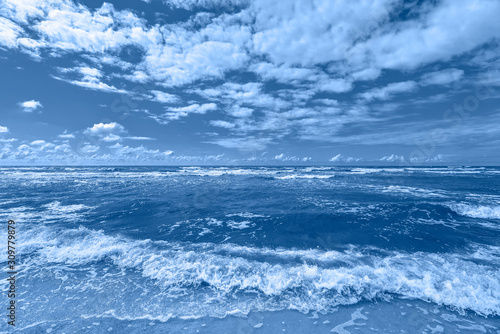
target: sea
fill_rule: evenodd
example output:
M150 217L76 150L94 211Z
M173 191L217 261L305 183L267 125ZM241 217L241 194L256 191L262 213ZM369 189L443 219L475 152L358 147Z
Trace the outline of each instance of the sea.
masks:
M339 167L325 166L127 167L93 166L89 167L0 167L0 210L3 277L8 278L7 258L8 220L16 221L16 327L7 324L9 282L3 279L0 333L230 333L500 333L500 167Z

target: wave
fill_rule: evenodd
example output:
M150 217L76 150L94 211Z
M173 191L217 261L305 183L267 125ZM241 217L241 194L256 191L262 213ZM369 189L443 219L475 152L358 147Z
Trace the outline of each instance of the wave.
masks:
M449 208L458 214L464 216L473 218L496 219L500 219L500 206L496 205L476 205L464 203L453 203L448 205Z
M354 304L363 300L386 299L394 296L423 300L461 310L471 310L481 315L500 315L500 272L497 265L498 256L489 252L490 262L486 258L480 265L463 255L450 253L446 254L390 252L379 249L351 247L342 251L275 249L239 246L231 244L186 244L146 240L134 240L85 228L56 230L45 227L37 227L24 233L21 249L23 275L56 267L60 276L65 277L61 282L57 293L59 298L73 297L83 290L86 298L91 298L91 291L97 286L117 290L108 293L114 296L104 304L100 314L107 312L119 317L129 316L127 309L134 309L134 316L142 317L149 316L160 320L172 317L223 317L229 314L271 310L293 309L306 313L310 311L328 312L338 305ZM131 307L141 303L141 296L136 293L137 285L143 291L155 291L155 297L148 301L148 309ZM75 277L76 270L89 270L93 273ZM97 266L105 266L102 276L96 273ZM482 252L475 252L475 257L480 256Z

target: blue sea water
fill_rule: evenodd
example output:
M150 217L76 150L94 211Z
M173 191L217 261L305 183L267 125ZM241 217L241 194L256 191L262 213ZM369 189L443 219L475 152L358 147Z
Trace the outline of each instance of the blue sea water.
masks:
M17 331L27 333L390 333L500 333L500 168L488 167L363 168L349 167L1 167L0 172L0 215L5 224L0 233L0 240L5 244L7 218L16 220L18 243L18 290ZM6 306L7 283L2 281L2 305ZM0 329L5 332L10 330L3 320Z

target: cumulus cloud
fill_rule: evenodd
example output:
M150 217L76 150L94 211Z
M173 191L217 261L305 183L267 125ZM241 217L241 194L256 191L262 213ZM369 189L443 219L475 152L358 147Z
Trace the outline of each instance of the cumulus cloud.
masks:
M40 101L33 100L29 100L29 101L20 102L19 104L23 109L24 112L32 112L40 108L43 108L43 106L40 102Z
M404 156L396 155L397 154L392 154L389 156L385 156L380 159L380 161L387 162L405 162L405 160Z
M123 140L121 135L126 134L126 130L122 125L115 122L108 123L101 123L95 124L91 127L88 128L83 132L85 135L94 136L105 142L114 142Z
M85 141L80 142L76 145L72 146L68 143L59 144L39 139L31 142L15 146L10 142L0 146L0 161L6 163L13 164L17 163L24 164L43 163L56 161L63 164L73 164L77 163L84 164L132 164L157 163L162 164L183 161L183 157L181 156L174 159L172 150L152 150L142 146L133 147L116 143L110 146L101 146L97 144ZM198 157L192 156L186 161L201 161L205 161L205 157Z
M84 133L92 135L104 136L114 132L118 133L122 133L125 132L125 128L121 125L115 122L110 122L112 123L101 123L95 124L91 127L87 128Z
M302 158L295 156L289 156L284 153L283 153L276 155L274 158L274 160L285 162L300 162L298 161L307 162L312 160L312 158L310 157L302 157Z
M0 133L5 133L9 132L9 131L8 127L4 126L0 126Z
M337 155L329 159L330 162L345 162L347 163L352 162L356 162L364 160L362 158L346 157L340 154L337 154Z

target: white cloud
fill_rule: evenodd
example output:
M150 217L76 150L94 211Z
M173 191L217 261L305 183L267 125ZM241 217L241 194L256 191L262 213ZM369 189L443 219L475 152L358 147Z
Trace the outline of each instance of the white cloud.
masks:
M59 138L66 139L73 139L75 138L74 134L68 133L66 129L62 134L58 135Z
M0 126L0 133L5 133L9 132L9 131L8 127L4 126Z
M125 137L126 139L142 141L156 140L155 138L139 136L131 136L129 137Z
M274 159L274 160L283 161L307 161L311 159L310 157L301 158L294 156L289 156L283 153L280 154L275 156Z
M236 105L226 109L226 111L228 114L228 115L239 118L246 118L251 116L254 110L250 108L242 107L238 105Z
M101 148L97 145L93 145L89 143L85 143L81 148L81 151L84 153L94 153L96 152Z
M214 103L208 103L204 104L193 104L185 107L167 108L168 112L161 115L155 116L151 116L160 123L163 124L169 123L171 121L180 119L181 117L185 117L191 114L204 114L208 112L208 111L212 111L217 109L217 105Z
M500 1L482 1L468 0L460 1L446 0L438 2L434 5L428 5L428 10L413 20L402 22L395 22L378 34L364 42L360 42L351 52L350 56L361 62L368 62L375 63L379 68L394 69L404 69L415 68L421 65L436 61L445 61L456 55L462 54L494 38L499 36L500 22L497 18L497 14L500 10Z
M107 136L101 138L103 141L108 142L113 142L122 140L122 139L119 135L111 134L105 135Z
M367 101L371 101L375 99L386 100L392 98L392 96L398 93L412 92L416 90L418 86L416 82L412 81L407 81L403 82L392 83L384 87L380 88L375 88L363 93L359 94L360 97Z
M95 124L91 127L86 129L83 133L93 135L104 136L110 134L114 132L118 133L122 133L125 132L125 128L121 125L115 122L112 122L108 123L101 123Z
M452 68L444 70L428 73L422 76L420 83L422 85L445 85L459 80L464 76L464 71L459 69Z
M19 139L13 138L6 139L0 138L0 142L5 143L10 143L18 140Z
M125 94L130 93L125 90L117 88L111 85L105 83L101 81L103 74L99 69L87 67L76 67L74 68L58 68L59 72L64 76L51 76L55 79L70 83L71 84L85 88L98 91L118 93ZM81 78L77 79L72 79L67 76L75 74Z
M337 155L328 160L331 162L348 162L346 163L353 162L357 162L363 160L362 158L346 157L340 154L337 154Z
M23 109L24 112L32 112L38 109L39 108L43 108L43 105L38 101L33 100L29 100L29 101L20 102L19 104Z
M395 154L391 154L390 156L385 156L380 159L380 161L389 162L405 162L405 160L404 156L400 156Z
M117 143L109 147L115 152L113 153L117 159L128 161L160 161L171 156L174 152L172 150L168 150L162 151L158 150L152 150L148 149L143 146L136 147L124 146L118 143Z
M350 91L353 87L352 82L344 79L329 79L321 82L317 85L318 89L321 91L331 92L336 93L344 93Z
M59 55L61 51L85 53L99 65L107 64L120 67L130 73L117 75L130 81L143 83L151 81L164 86L181 86L200 80L221 78L230 70L251 70L266 81L271 80L299 85L308 82L317 89L334 92L348 92L356 80L372 80L378 77L383 69L401 69L412 68L435 61L445 60L468 51L500 35L500 25L495 14L499 12L500 4L496 1L482 1L466 0L460 3L450 0L424 5L413 18L402 22L393 17L401 4L396 0L365 2L319 0L314 2L296 0L272 4L264 0L236 1L242 9L221 15L199 13L180 23L162 25L149 23L130 10L118 10L106 2L99 8L93 9L65 0L25 3L12 0L5 0L0 7L5 16L0 20L1 28L0 43L11 48L19 46L25 51L35 53L42 49L51 50L50 55ZM122 92L122 90L96 79L103 76L99 69L83 66L80 70L81 79L62 79L73 84L88 88L111 92ZM122 61L113 52L129 45L135 45L144 52L136 64ZM187 7L203 8L217 6L209 1L192 0ZM30 38L24 37L22 27L30 22L33 33ZM219 0L217 4L235 2ZM327 71L319 69L328 64Z
M265 149L268 144L272 142L271 138L260 137L260 138L249 136L244 138L225 138L213 140L208 142L214 144L227 148L234 148L244 152L259 151Z
M17 47L18 42L18 38L24 33L23 29L10 20L4 17L0 17L0 45L8 47L13 48Z
M180 101L179 97L175 95L160 91L155 90L151 90L153 91L149 91L153 94L153 101L161 103L175 103Z
M214 120L210 121L210 124L214 126L229 129L234 128L235 126L234 124L226 121L220 120Z
M446 161L447 158L442 154L436 154L438 155L432 157L416 156L412 157L409 159L412 164L431 163L437 163Z
M231 82L228 82L224 84L216 87L201 90L197 89L192 91L203 97L209 99L219 100L232 106L235 105L239 106L244 105L255 107L266 108L273 110L280 110L289 107L290 103L280 98L275 97L262 91L263 83L251 82L243 84ZM228 107L229 113L231 112L232 107Z
M86 135L98 137L101 140L105 142L114 142L122 140L122 135L128 133L125 129L121 124L114 122L108 123L101 123L95 124L91 127L87 128L83 133Z

